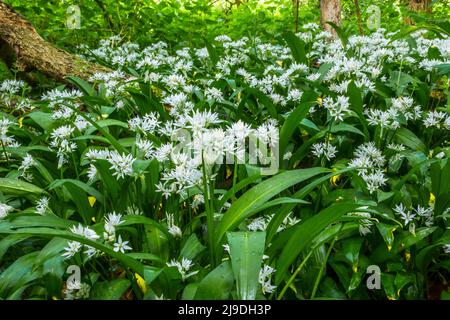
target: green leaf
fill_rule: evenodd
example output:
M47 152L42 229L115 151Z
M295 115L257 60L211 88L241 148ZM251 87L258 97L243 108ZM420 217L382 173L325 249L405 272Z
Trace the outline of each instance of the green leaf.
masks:
M383 223L377 223L376 225L381 235L387 246L388 252L392 249L394 242L394 231L400 226L396 225L398 226L387 225Z
M67 184L71 184L77 187L85 192L90 195L95 197L98 201L102 203L104 202L104 198L102 194L94 188L81 181L73 179L56 179L58 180L54 180L54 182L49 185L49 190L51 190ZM85 200L87 203L87 198Z
M305 64L309 63L306 54L305 47L305 43L292 32L284 32L283 37L285 40L291 51L292 55L294 58L296 62Z
M405 145L413 150L417 151L421 151L425 153L426 153L427 149L424 143L411 131L406 128L403 127L398 129L395 136L398 142Z
M54 122L53 118L52 117L53 113L45 113L41 111L34 111L27 115L43 129L47 131Z
M7 195L23 196L32 195L39 195L47 192L42 189L32 184L27 182L15 179L5 178L0 178L0 191Z
M89 299L96 300L119 300L130 286L130 281L127 279L114 279L116 280L102 282L98 282L93 286L91 294Z
M227 235L228 242L230 250L231 262L236 281L238 298L242 300L254 300L259 287L258 279L265 247L265 232L229 232Z
M284 190L292 186L317 175L328 172L330 170L323 168L311 168L309 169L304 169L292 170L281 173L262 182L252 188L239 198L230 208L225 214L216 229L215 240L217 250L215 251L219 252L221 241L226 232L237 226L242 221L250 216L253 210L261 206L270 199Z
M330 21L326 21L326 23L330 25L336 32L336 33L340 39L344 48L348 45L348 38L346 34L344 32L339 26L334 23Z
M181 250L180 254L180 258L183 257L188 258L186 259L192 260L197 257L200 253L206 249L206 247L200 243L195 233L193 233L188 239Z
M278 285L282 280L285 273L301 252L306 249L316 236L330 224L340 220L347 213L355 211L361 205L355 204L342 203L331 206L325 209L303 222L284 232L289 232L291 236L284 245L284 246L277 263L275 277L275 283Z
M83 244L91 246L101 251L123 263L127 267L141 275L143 275L144 267L140 262L126 255L119 252L115 252L112 247L100 243L96 241L90 240L84 237L65 230L59 230L43 227L22 228L16 229L14 224L8 224L8 221L0 223L0 233L9 234L16 234L37 236L49 238L59 237L79 242Z
M225 261L210 272L202 279L198 285L197 290L195 294L195 300L225 300L229 298L234 282L234 275L229 261Z
M86 81L78 77L74 76L69 76L65 78L71 83L77 86L85 95L89 96L93 96L95 95L95 91L92 85L91 85Z
M295 130L299 125L302 120L307 116L312 105L316 104L315 99L310 99L315 101L306 101L301 103L290 113L288 117L285 121L280 131L280 139L279 150L280 157L283 157L286 148Z

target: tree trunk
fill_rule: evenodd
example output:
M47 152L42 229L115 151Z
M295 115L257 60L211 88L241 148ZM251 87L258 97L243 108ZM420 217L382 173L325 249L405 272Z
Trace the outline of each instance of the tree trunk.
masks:
M330 32L334 35L336 35L335 29L325 22L331 21L337 25L340 25L341 19L341 0L320 0L321 22L322 25L325 30Z
M431 0L409 0L408 2L408 6L411 11L419 12L423 12L425 11L431 13ZM410 17L406 17L405 20L406 24L411 25L415 24L414 23L413 19Z
M296 33L298 32L299 16L299 1L301 0L292 0L293 9L294 17L294 24L295 28L294 28Z
M27 71L37 70L55 79L64 81L66 76L76 76L86 79L98 72L107 72L112 71L105 67L84 60L54 46L47 42L39 35L31 24L22 16L14 11L12 7L0 0L0 57L10 65L14 63L16 68L20 71L29 72Z
M428 11L431 7L430 8L431 1L429 0L410 0L409 3L409 8L413 11Z
M357 19L358 25L358 27L360 35L364 35L364 31L362 25L361 9L360 8L359 2L358 0L354 0L355 7Z

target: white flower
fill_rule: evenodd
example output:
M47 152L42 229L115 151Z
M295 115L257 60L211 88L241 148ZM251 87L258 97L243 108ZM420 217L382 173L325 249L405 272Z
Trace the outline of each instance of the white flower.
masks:
M45 213L49 207L48 208L49 201L48 197L44 196L39 200L37 201L36 208L36 212L41 215Z
M131 154L125 155L126 154L121 155L114 151L110 153L110 157L108 161L111 165L110 169L114 170L113 175L113 176L117 176L119 178L123 178L126 176L132 176L133 174L133 167L132 167L135 160Z
M259 217L255 219L253 219L251 223L247 225L247 229L254 232L257 231L265 231L267 227L268 223L264 218L265 217Z
M125 221L121 220L122 216L121 214L117 214L114 212L110 213L109 213L105 220L107 225L108 224L109 224L113 226L117 226L123 223Z
M25 85L25 82L21 80L9 80L9 79L3 81L0 86L0 92L2 93L6 93L10 95L14 95L18 93Z
M259 276L258 280L261 285L261 289L263 294L270 293L272 293L276 287L276 286L271 285L271 278L272 274L276 271L275 269L267 265L265 265L260 269Z
M184 257L183 256L181 263L175 260L172 260L166 264L169 267L176 267L181 276L183 281L192 276L198 273L198 271L194 271L189 273L189 271L192 267L194 264L192 261Z
M448 254L450 254L450 244L447 244L443 246L444 252Z
M85 299L89 298L90 289L91 289L89 284L85 283L81 283L78 281L74 279L74 280L67 281L66 285L66 289L64 291L65 295L64 299L67 300Z
M83 227L80 223L78 226L74 226L70 228L70 231L76 234L84 237L90 240L94 240L94 241L100 238L100 236L98 236L96 232L88 227Z
M398 214L403 221L405 226L407 226L410 222L414 221L414 219L416 216L416 214L414 214L409 210L408 210L404 207L402 203L398 204L393 210Z
M182 232L180 228L174 224L174 215L172 214L166 214L168 229L168 231L172 236L181 238L182 236Z
M24 158L18 170L22 170L24 171L28 170L28 169L36 164L36 163L33 158L30 154L27 154Z
M74 241L69 241L68 244L68 246L64 248L64 252L65 251L62 255L65 259L71 258L72 257L81 250L82 246L82 244L78 242Z
M328 97L326 97L323 101L323 105L328 111L331 117L336 121L343 121L343 119L346 115L350 113L350 109L349 98L345 96L338 96L336 101L332 99L334 98Z
M6 204L0 203L0 219L2 219L6 217L9 213L10 212L14 210L14 208Z
M335 146L334 146L329 143L325 143L319 142L321 143L315 143L312 147L312 153L317 157L319 157L323 155L329 160L336 157L337 150Z
M128 245L129 241L122 241L122 239L120 235L119 234L118 240L114 245L114 249L112 249L116 252L120 252L125 253L125 250L129 250L133 249L129 246Z

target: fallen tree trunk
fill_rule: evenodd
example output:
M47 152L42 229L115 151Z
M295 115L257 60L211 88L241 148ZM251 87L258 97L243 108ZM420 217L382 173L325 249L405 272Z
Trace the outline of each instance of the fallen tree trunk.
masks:
M26 72L36 70L41 72L46 75L64 82L66 76L77 76L81 78L86 79L98 72L107 72L112 71L107 68L80 58L56 47L44 40L36 31L30 22L13 10L13 8L0 0L0 59L2 59L11 65L13 63L17 70Z

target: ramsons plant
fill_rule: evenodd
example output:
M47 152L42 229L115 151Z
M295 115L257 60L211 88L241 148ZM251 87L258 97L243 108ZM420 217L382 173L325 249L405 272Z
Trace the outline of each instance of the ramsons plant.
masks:
M224 34L202 48L188 47L172 52L163 41L144 48L116 36L102 41L97 49L83 48L83 57L109 65L112 71L89 79L69 78L71 85L54 88L37 99L29 96L28 84L9 79L1 84L0 153L0 298L87 299L416 299L449 295L439 287L448 286L450 241L447 219L450 213L449 106L450 39L444 25L439 27L439 36L423 29L406 35L381 29L367 36L348 36L338 27L339 40L307 23L298 34L288 33L276 45L245 37L234 41ZM380 287L370 285L367 270L379 269ZM78 278L71 276L69 270L79 270Z

